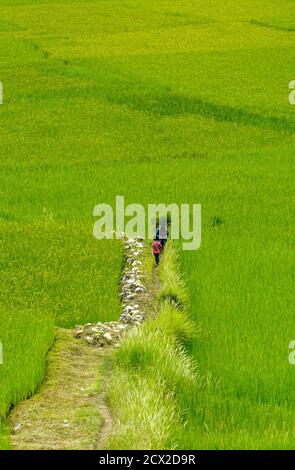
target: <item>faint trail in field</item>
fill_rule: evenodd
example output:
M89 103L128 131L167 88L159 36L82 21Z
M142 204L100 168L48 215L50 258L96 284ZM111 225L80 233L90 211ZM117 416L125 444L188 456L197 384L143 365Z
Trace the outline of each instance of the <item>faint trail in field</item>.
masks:
M282 132L295 133L295 122L279 116L259 114L249 109L231 106L208 101L198 97L163 93L162 95L147 94L145 95L129 95L119 96L115 95L104 97L109 101L118 104L123 104L140 111L150 114L156 114L162 116L170 116L174 117L188 115L193 115L221 122L247 126L251 126Z
M103 421L100 411L102 399L96 392L97 374L99 366L103 364L110 349L105 348L97 349L73 338L73 331L58 329L54 346L48 355L48 365L46 379L40 388L37 394L19 404L12 412L9 418L9 423L12 430L11 440L13 449L18 450L48 450L95 449Z
M159 290L160 286L160 283L158 271L159 267L155 266L154 267L153 272L154 286L156 290Z
M291 27L276 25L269 23L256 20L253 19L249 21L249 24L261 27L275 30L289 33L293 33L295 32L295 28Z
M97 445L97 450L101 450L105 449L106 442L113 424L113 419L109 407L107 403L106 395L106 391L110 378L110 370L105 375L101 389L98 399L99 399L99 408L100 414L103 419L103 424L100 432L99 439Z

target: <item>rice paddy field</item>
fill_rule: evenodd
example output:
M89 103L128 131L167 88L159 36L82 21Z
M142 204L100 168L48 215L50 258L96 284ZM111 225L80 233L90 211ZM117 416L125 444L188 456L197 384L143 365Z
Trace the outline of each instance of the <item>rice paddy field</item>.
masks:
M193 0L158 1L148 0L0 0L0 80L3 84L3 103L0 107L0 195L0 340L3 345L3 363L0 367L0 417L4 418L11 406L35 390L44 375L46 352L53 342L54 326L70 327L88 321L117 319L120 311L118 294L123 255L121 245L118 241L96 241L92 235L94 206L102 202L114 205L116 195L124 195L127 203L202 203L202 247L196 252L181 252L181 267L190 297L189 315L202 331L190 346L190 355L198 364L198 392L185 393L188 426L174 437L182 449L267 448L295 448L295 368L288 363L289 342L295 338L294 307L294 171L295 109L288 101L288 83L295 78L295 40L294 2L290 0L226 0L222 2Z

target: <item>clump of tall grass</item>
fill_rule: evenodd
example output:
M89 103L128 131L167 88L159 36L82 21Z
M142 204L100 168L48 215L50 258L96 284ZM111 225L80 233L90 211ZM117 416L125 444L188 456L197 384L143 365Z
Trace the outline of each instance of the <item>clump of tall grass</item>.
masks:
M166 334L169 338L175 340L177 344L184 345L188 345L199 336L200 329L193 321L189 319L185 311L186 310L181 310L172 305L168 300L164 300L161 305L160 309L158 313L156 325L157 330L162 334ZM147 322L147 326L148 328L151 322Z
M185 381L191 381L194 377L194 367L182 346L173 342L174 338L170 337L165 331L159 331L157 327L157 319L153 319L133 334L129 336L128 340L119 348L116 358L122 369L134 372L144 376L152 373L156 380L164 382L167 390L172 392Z
M115 421L114 432L110 435L107 448L112 449L162 449L174 447L174 444L171 439L173 435L173 429L179 419L176 404L171 393L166 392L162 382L153 378L150 373L146 376L139 374L123 371L118 367L113 375L109 388L108 398L113 409Z
M179 272L178 261L178 255L172 243L168 243L165 248L165 251L160 265L159 274L161 285L159 292L157 297L159 302L167 300L178 308L184 309L188 302L188 298L184 283Z

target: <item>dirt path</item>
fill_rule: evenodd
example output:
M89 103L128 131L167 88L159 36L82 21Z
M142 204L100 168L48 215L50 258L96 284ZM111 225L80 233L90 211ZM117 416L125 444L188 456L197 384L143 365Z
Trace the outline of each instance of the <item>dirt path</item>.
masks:
M153 271L153 273L154 287L156 291L159 290L160 286L160 283L158 271L159 267L158 266L154 266Z
M107 386L110 378L110 374L108 371L105 375L102 387L98 397L99 401L99 410L101 415L103 419L103 423L102 427L100 431L99 437L96 448L98 450L102 450L105 448L106 442L113 424L113 420L111 415L110 410L107 404L106 396L106 392Z
M83 342L76 340L73 336L73 332L66 330L57 330L55 343L48 355L48 365L46 379L37 394L17 406L12 412L9 419L9 424L12 430L12 448L18 450L25 449L29 450L60 449L95 449L100 438L100 431L103 430L103 435L107 433L108 428L111 424L110 417L105 402L105 383L97 383L105 373L107 359L110 349L90 347Z

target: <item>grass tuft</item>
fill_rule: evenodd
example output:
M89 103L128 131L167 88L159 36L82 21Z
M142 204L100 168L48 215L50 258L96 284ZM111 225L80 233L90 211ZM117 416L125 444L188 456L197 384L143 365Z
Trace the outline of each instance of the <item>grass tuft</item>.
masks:
M159 292L157 296L158 301L161 302L167 301L174 305L179 309L185 309L188 302L188 298L184 283L179 273L178 262L178 255L174 247L170 242L165 247L164 255L163 255L159 270L159 277L161 282L161 286Z

